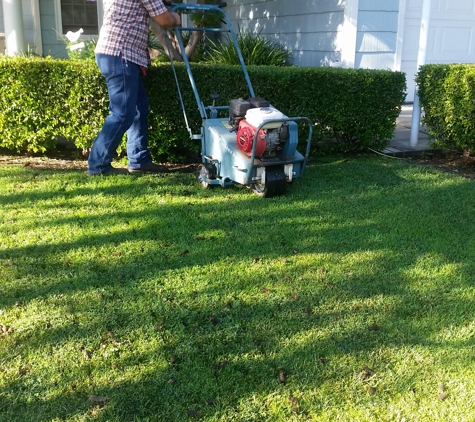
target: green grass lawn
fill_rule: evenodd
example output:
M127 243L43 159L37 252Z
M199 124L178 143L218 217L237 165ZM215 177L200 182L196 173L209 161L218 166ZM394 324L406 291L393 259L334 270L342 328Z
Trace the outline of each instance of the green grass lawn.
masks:
M472 181L398 160L364 156L350 159L323 159L310 163L303 178L295 181L286 196L263 200L242 186L202 190L192 174L178 174L89 178L80 171L38 171L24 166L0 165L0 421L183 421L198 419L209 421L475 421L475 185Z

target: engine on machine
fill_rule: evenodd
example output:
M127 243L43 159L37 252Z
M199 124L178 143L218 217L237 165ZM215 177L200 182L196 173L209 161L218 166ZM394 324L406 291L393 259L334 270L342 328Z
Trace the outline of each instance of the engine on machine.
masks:
M254 139L256 139L256 145L255 156L266 159L278 157L284 143L289 140L289 133L288 124L284 122L273 121L267 124L260 130L256 138L256 131L259 126L267 120L276 120L286 118L282 113L270 105L268 101L258 97L251 98L247 101L242 99L231 100L229 110L229 122L232 127L231 131L236 131L236 140L238 147L247 155L251 157Z

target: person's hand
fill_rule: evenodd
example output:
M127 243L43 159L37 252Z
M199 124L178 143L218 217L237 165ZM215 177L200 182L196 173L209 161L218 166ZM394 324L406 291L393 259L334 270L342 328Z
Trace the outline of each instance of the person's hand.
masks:
M152 17L153 20L159 25L163 28L172 28L172 27L181 25L181 18L179 14L175 12L171 12L167 11L159 15Z
M175 19L175 25L173 26L180 26L181 24L181 17L177 12L173 12L171 13L172 15Z

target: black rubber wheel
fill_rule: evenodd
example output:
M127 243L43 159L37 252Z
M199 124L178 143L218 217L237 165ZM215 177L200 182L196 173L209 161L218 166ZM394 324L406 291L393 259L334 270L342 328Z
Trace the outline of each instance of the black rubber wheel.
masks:
M216 177L216 173L215 169L213 165L208 163L203 163L205 164L201 164L197 167L196 174L196 178L203 188L208 189L209 189L215 186L214 185L209 183L210 180L214 180Z
M277 168L267 167L266 170L266 180L264 184L260 183L256 183L251 185L250 187L253 192L261 197L267 198L281 195L285 194L287 187L287 183L285 174L282 168Z

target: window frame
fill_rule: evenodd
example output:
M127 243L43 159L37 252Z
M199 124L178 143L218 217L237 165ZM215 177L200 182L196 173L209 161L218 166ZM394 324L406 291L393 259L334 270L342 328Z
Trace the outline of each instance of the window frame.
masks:
M54 0L55 14L57 38L59 40L64 38L65 34L63 34L63 28L61 8L61 0ZM99 32L103 22L103 0L96 0L97 6L98 29L98 33ZM86 40L97 39L99 35L99 33L95 34L87 34L89 35L82 34L81 37L82 40Z

